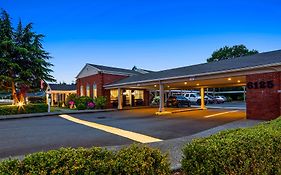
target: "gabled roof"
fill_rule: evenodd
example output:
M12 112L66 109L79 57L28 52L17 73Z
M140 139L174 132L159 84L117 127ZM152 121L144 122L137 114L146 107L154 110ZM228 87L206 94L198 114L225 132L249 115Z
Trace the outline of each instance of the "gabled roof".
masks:
M268 66L276 64L281 64L281 50L275 50L277 51L266 52L248 56L239 57L231 59L219 61L188 66L171 69L155 72L153 72L141 75L129 77L118 81L113 83L105 86L108 87L122 85L137 83L146 82L157 81L175 78L193 77L208 74L213 74L231 71L248 68L253 68L261 66Z
M128 74L137 75L141 74L142 73L133 70L121 68L112 67L100 65L92 64L87 64L92 66L94 67L100 71L111 72L116 72Z
M60 91L71 91L76 90L76 85L74 84L49 84L49 85L51 89L51 90Z

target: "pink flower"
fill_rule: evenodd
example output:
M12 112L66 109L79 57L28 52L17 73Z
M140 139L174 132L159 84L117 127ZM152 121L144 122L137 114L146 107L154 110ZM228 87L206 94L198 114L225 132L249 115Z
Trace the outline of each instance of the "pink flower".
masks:
M69 100L69 105L74 105L75 103L75 102L71 100L70 102Z
M95 107L95 103L91 102L88 102L87 107L91 109L93 109Z

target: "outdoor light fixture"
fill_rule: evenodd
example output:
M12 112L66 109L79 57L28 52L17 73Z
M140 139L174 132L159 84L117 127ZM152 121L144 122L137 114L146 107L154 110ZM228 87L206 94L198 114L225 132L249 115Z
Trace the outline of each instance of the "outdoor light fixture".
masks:
M169 84L167 87L170 88Z
M242 81L238 80L237 82L240 83Z
M185 86L187 83L188 82L184 82Z
M228 78L228 81L232 80L230 79L232 78Z
M157 87L157 85L154 85L154 87Z
M197 83L196 85L199 86L201 84Z

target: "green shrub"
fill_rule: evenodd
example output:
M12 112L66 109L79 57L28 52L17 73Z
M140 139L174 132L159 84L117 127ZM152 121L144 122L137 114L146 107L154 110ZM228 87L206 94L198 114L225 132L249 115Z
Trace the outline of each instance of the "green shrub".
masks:
M160 175L169 174L170 169L169 168L170 164L169 164L167 159L167 155L162 155L160 151L160 150L147 147L141 147L137 145L133 145L127 148L124 148L115 154L116 160L114 166L114 173L112 174L129 174L150 175Z
M243 175L252 174L281 174L281 118L259 125L252 128L238 129L221 132L207 138L197 139L191 143L186 145L183 150L183 154L182 167L187 174L239 174Z
M89 149L81 148L76 149L70 148L63 148L46 152L41 152L32 154L26 157L22 161L16 160L7 160L0 163L0 171L3 174L18 174L22 175L37 174L47 174L51 175L58 174L95 174L99 175L106 174L110 175L111 174L137 174L144 175L149 174L162 175L169 174L169 164L167 161L167 155L161 155L160 150L153 149L146 146L140 146L134 145L128 148L124 148L119 151L113 152L105 149L93 147Z
M96 97L94 100L95 106L96 104L96 109L101 109L105 108L107 100L106 97L102 96L98 96L100 97Z
M73 101L75 102L77 99L78 98L76 94L71 94L67 96L69 97L66 98L66 103L67 107L70 107L70 103L68 102Z
M88 102L89 103L94 101L93 98L86 96L82 96L77 98L76 97L75 103L78 110L82 110L87 109Z
M19 108L18 106L10 105L4 105L0 106L0 115L7 115L20 114L37 113L47 112L48 108L47 104L27 104L29 105L24 105L23 108Z
M46 98L44 97L28 97L28 102L31 103L42 103L46 102Z

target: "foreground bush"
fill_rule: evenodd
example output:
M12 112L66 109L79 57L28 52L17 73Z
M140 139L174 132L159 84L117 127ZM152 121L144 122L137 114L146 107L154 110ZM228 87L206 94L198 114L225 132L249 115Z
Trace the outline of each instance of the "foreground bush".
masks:
M47 104L27 104L29 105L24 105L23 108L19 108L18 106L8 105L1 105L0 108L0 115L7 115L20 114L37 113L47 112L48 108Z
M184 147L183 152L184 156L182 162L182 167L187 174L240 174L281 174L281 120L280 118L273 121L262 124L252 128L240 129L226 131L203 139L197 139Z
M169 165L166 155L161 155L159 150L143 146L132 145L131 147L121 149L120 151L114 152L99 148L94 147L90 149L78 148L79 149L63 148L46 152L41 152L29 155L21 161L17 160L8 160L0 163L0 172L3 174L19 174L23 175L36 174L93 174L101 175L106 174L131 174L150 175L148 174L162 175L169 174Z

